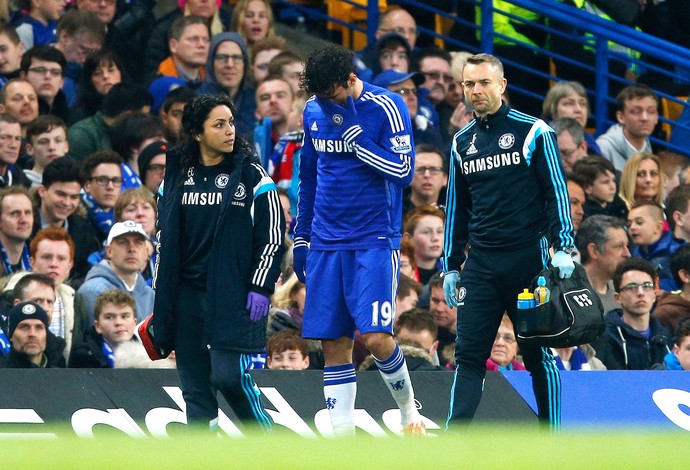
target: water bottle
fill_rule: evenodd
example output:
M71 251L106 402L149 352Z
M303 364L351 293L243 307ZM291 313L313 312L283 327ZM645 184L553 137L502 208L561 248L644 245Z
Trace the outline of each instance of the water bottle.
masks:
M536 305L541 305L550 302L550 289L546 285L546 280L544 276L539 276L537 282L537 286L535 289L534 294Z
M522 293L518 294L517 303L517 309L527 309L535 307L535 299L534 294L529 291L529 289L525 288Z
M296 22L295 30L302 35L307 33L306 18L302 15L301 15L297 17Z

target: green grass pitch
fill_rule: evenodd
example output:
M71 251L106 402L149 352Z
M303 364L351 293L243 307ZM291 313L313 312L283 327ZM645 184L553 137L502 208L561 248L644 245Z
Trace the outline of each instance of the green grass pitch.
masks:
M626 431L622 430L563 432L556 435L508 426L476 426L458 435L439 435L427 438L377 438L362 436L352 439L307 439L279 429L268 435L250 435L244 438L215 437L205 434L179 435L169 439L136 439L111 432L97 433L94 439L81 439L65 433L54 439L0 439L2 468L111 469L195 468L204 469L222 468L293 469L425 469L442 470L458 468L555 469L686 468L690 459L690 446L687 432L655 432L642 430Z

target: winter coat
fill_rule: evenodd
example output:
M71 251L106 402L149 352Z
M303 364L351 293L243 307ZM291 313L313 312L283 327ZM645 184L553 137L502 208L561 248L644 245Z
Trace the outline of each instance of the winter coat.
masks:
M670 333L660 321L653 317L650 318L650 339L645 338L639 331L635 330L623 321L621 309L616 309L607 313L605 317L606 326L605 333L597 341L594 347L597 352L596 357L600 359L609 370L645 370L650 369L656 364L662 363L665 355L670 351L671 344Z
M246 306L248 293L252 291L270 297L280 273L280 265L284 251L283 242L285 222L275 185L261 166L255 156L236 152L225 157L233 159L233 169L229 177L229 196L223 197L218 219L214 222L215 232L206 283L207 311L204 318L203 342L208 348L228 350L249 354L265 352L267 317L255 322L250 320ZM179 155L175 148L167 153L165 180L159 192L159 244L153 284L156 292L152 324L155 332L154 344L157 349L174 350L177 310L176 303L181 284L181 268L182 198L187 172L181 168Z

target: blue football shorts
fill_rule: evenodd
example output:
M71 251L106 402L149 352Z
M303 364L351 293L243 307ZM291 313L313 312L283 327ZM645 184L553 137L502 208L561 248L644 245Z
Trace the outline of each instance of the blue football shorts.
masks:
M355 330L359 329L361 333L380 332L392 334L396 295L399 278L399 250L385 249L324 251L310 250L307 258L306 281L306 295L302 334L303 338L326 339L335 339L341 337L354 337Z

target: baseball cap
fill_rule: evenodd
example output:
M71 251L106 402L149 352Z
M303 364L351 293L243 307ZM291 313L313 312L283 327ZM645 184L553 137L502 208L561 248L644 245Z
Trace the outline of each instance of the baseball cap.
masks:
M380 73L373 79L372 84L379 87L386 88L391 85L399 84L409 79L412 79L415 85L419 86L425 82L425 78L423 74L419 72L406 73L395 69L390 69Z
M178 77L168 76L162 76L153 81L150 85L148 90L150 95L153 97L153 103L151 106L151 114L157 115L168 94L175 89L186 86L186 82Z
M49 323L48 316L45 310L41 306L34 302L26 301L13 306L8 313L9 320L8 337L11 338L17 326L24 320L35 319L40 320L48 329Z
M143 228L142 224L137 223L131 220L127 220L125 221L116 223L112 226L108 235L106 245L110 245L112 241L116 238L129 233L135 233L143 236L146 240L150 240L150 238Z

